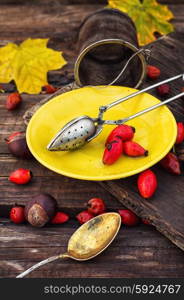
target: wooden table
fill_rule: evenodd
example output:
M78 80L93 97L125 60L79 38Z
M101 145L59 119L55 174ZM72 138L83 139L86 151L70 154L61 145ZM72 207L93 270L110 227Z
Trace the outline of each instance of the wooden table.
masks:
M104 199L109 209L115 211L123 207L115 198L96 182L89 182L77 180L58 175L48 170L35 161L21 161L9 154L4 138L14 131L24 129L22 115L27 109L45 97L44 95L23 95L23 103L20 109L11 113L5 109L4 105L7 94L0 94L0 206L0 216L8 216L9 208L16 203L25 204L33 196L41 192L51 193L58 201L60 208L71 215L71 221L61 226L49 226L41 229L33 228L28 225L1 224L0 229L0 277L13 277L33 264L47 257L65 251L68 239L79 225L74 217L79 212L84 209L84 203L92 197L100 197ZM67 260L47 265L31 274L30 277L132 277L184 277L184 267L183 252L152 227L141 224L136 227L130 228L122 227L118 236L110 248L98 257L90 261L83 263ZM76 56L75 39L78 27L82 19L90 13L104 6L105 1L84 0L72 1L49 1L45 0L35 1L16 1L16 4L7 4L12 1L3 0L0 6L0 46L5 45L7 41L20 42L28 37L37 38L50 38L50 46L63 52L69 63L64 69L49 74L49 82L60 85L72 80L73 64ZM16 186L8 181L9 172L20 167L30 168L34 175L32 182L25 186ZM184 33L184 24L183 20L184 6L184 0L161 0L162 4L167 2L177 18L173 21L177 32ZM170 38L180 44L184 40L180 34L175 34ZM7 88L9 92L13 91L13 86L8 84ZM171 64L168 68L175 68ZM159 56L156 61L159 65ZM65 71L67 71L67 80Z

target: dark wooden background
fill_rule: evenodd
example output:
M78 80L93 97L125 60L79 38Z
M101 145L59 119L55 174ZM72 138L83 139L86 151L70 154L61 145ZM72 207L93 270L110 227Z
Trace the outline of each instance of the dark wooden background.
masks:
M105 201L109 210L116 210L123 207L114 197L95 182L89 182L77 180L58 175L48 170L35 161L30 162L18 160L10 155L4 140L10 133L24 128L22 116L25 111L44 97L44 95L23 95L23 103L19 111L7 112L4 105L7 94L0 94L0 220L4 221L3 216L8 215L9 208L16 203L25 204L33 196L41 192L51 193L58 201L60 208L69 213L72 218L67 224L60 226L49 226L38 230L27 225L0 224L0 277L13 277L36 262L54 254L65 252L68 240L70 236L79 225L73 216L84 208L84 202L93 197L102 197ZM184 277L184 267L183 252L174 245L151 226L141 225L131 228L122 227L120 233L109 249L93 260L83 263L66 260L48 265L29 275L33 277ZM29 37L36 38L50 38L50 46L63 51L68 63L64 69L49 73L49 81L57 85L63 85L68 82L72 81L73 71L73 66L76 56L75 42L77 31L82 19L89 14L104 6L107 1L87 0L68 1L64 0L52 1L44 0L26 1L0 0L0 46L5 45L8 41L19 42ZM173 22L176 31L181 33L177 37L179 41L184 33L184 0L162 0L161 3L167 3L175 16ZM8 181L9 172L20 167L30 168L34 175L32 182L25 186L16 186ZM14 86L10 84L6 88L9 93L13 90Z

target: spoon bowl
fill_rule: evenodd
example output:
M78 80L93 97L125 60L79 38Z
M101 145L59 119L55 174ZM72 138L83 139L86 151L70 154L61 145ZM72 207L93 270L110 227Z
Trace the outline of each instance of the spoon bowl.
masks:
M107 248L112 242L116 236L120 228L121 224L121 218L119 214L113 212L111 213L105 213L95 217L84 224L77 229L70 238L68 243L67 252L63 254L57 255L46 259L36 264L16 277L17 278L22 278L24 277L36 269L50 262L52 262L58 259L65 258L70 258L79 261L85 261L93 258L99 254Z
M81 226L71 237L68 244L68 249L67 253L69 254L71 258L78 260L87 260L92 258L104 251L114 239L118 232L120 228L121 224L121 218L119 214L115 213L105 213L94 218L90 220L86 223Z

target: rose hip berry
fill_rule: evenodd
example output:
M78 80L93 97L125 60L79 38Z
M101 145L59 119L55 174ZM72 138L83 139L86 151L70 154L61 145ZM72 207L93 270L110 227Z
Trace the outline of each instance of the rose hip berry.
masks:
M182 122L178 122L177 125L177 136L175 144L176 143L177 144L181 144L184 140L184 124Z
M48 85L43 86L42 91L43 89L43 93L44 92L47 94L51 94L56 92L57 90L57 88L52 85L48 84Z
M105 149L103 156L103 163L109 165L113 164L116 160L117 161L122 154L123 152L123 144L122 140L117 138L118 139L111 141L113 142L108 143Z
M15 223L16 224L20 224L24 222L25 220L24 212L24 208L20 206L15 206L17 207L13 207L10 212L10 217L11 221Z
M148 156L148 151L143 148L142 146L135 142L131 141L126 141L125 143L124 141L123 148L124 154L125 154L132 157L147 156Z
M69 216L65 213L61 212L57 212L56 214L50 222L52 223L50 224L62 224L68 221L69 220Z
M93 213L91 214L97 215L101 214L105 212L106 208L105 204L103 200L99 198L93 198L89 200L87 204L88 210L88 212Z
M26 184L31 180L32 176L31 171L27 169L20 168L16 170L11 173L9 177L9 180L14 183L19 184Z
M142 223L146 225L151 225L149 221L146 219L142 219Z
M163 96L163 97L168 95L170 92L170 88L169 84L163 84L157 87L157 91L158 95Z
M160 69L154 66L150 65L148 65L147 68L147 77L151 79L157 79L160 75L161 71L160 73Z
M94 217L94 215L87 210L80 212L76 217L76 219L80 222L78 223L83 224L85 223Z
M117 137L122 139L122 141L125 141L130 140L134 137L135 129L134 127L127 125L123 125L125 124L121 125L120 125L113 129L109 135L106 141L105 145L106 145L114 140L116 140Z
M174 153L171 152L169 153L160 161L160 165L166 170L170 173L177 175L180 175L181 173L180 164L178 158Z
M149 170L147 170L139 174L137 183L139 192L142 197L144 198L148 198L152 197L155 192L157 188L157 180L156 176L153 171Z
M20 104L22 100L20 94L16 92L17 93L12 93L7 97L6 102L6 108L9 110L13 110L17 108Z
M123 210L118 210L119 215L120 214L122 222L122 224L129 226L134 226L138 224L139 222L139 218L131 211L127 209L121 209Z

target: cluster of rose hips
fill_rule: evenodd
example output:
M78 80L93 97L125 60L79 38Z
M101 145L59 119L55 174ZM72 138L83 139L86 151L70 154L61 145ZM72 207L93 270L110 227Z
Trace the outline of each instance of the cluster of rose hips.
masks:
M11 209L10 214L10 220L16 224L20 224L25 222L25 221L29 222L32 226L37 227L42 227L49 223L52 224L63 224L69 220L69 215L63 212L57 211L57 203L55 199L51 195L47 194L40 194L27 203L25 207L21 206L16 206ZM80 224L83 224L90 220L96 216L106 212L106 206L104 202L101 198L91 198L87 203L87 209L77 214L76 218ZM130 210L126 209L117 210L121 217L122 224L128 226L134 226L140 223L140 218L134 213ZM150 224L147 220L143 219L142 222L145 224Z
M155 80L159 78L161 74L161 72L159 68L155 66L151 65L148 65L147 68L147 77L152 80ZM157 89L157 94L160 96L164 97L168 95L170 93L171 89L169 84L163 84L158 87L157 87L156 91ZM182 93L184 91L184 87L182 87L181 90Z
M89 200L87 204L87 210L85 210L79 213L76 217L80 224L83 224L88 221L94 217L103 213L106 212L106 206L104 202L101 198L93 198ZM119 215L120 213L122 224L128 226L134 226L140 223L140 218L134 213L131 210L127 209L120 209L122 210L118 210ZM146 220L142 220L142 221L144 224L148 224L150 223Z
M63 212L57 210L57 202L55 198L49 194L44 193L36 196L26 203L25 207L16 205L17 206L12 207L10 211L10 220L16 224L20 224L25 222L26 221L30 224L35 227L42 227L46 225L47 223L54 224L62 224L68 221L69 217L69 215Z
M48 223L53 224L63 224L69 220L69 215L63 212L57 210L57 202L51 195L47 194L42 194L35 196L32 200L27 203L25 207L17 205L10 210L10 218L14 223L18 224L23 223L27 221L32 225L36 227L42 227ZM27 146L25 135L23 132L15 132L9 136L6 140L8 147L10 151L14 156L23 158L28 159L32 157L32 156ZM82 224L86 222L95 216L105 212L106 208L105 204L103 200L99 198L93 198L88 201L87 205L87 209L79 213L76 217L80 224ZM32 174L31 170L20 168L10 173L9 181L15 184L21 185L28 184L32 178ZM122 223L126 225L132 226L138 223L139 219L134 213L129 210L118 210L122 218Z
M106 146L103 156L103 164L111 165L118 160L123 153L128 156L133 157L147 156L149 152L142 147L142 146L137 143L132 141L135 132L135 128L128 125L123 124L116 127L110 134L107 139L105 144ZM137 184L140 195L145 198L149 198L152 197L156 190L157 186L157 180L156 176L152 170L147 170L139 174Z
M180 163L178 158L176 154L172 152L171 152L167 154L165 158L160 161L160 165L166 170L171 173L176 175L180 175L181 173ZM147 68L147 77L152 80L158 79L160 77L161 73L160 69L158 67L150 65L148 65ZM184 139L184 123L180 122L178 122L177 125L177 136L176 140L175 145L179 145L179 144L183 143ZM157 91L158 95L163 96L163 97L168 95L169 94L171 89L169 84L164 84L157 87ZM184 92L184 87L182 87L180 92Z
M137 185L140 195L144 198L148 198L152 197L156 190L157 186L157 179L155 173L151 170L148 169L138 175ZM28 148L26 143L25 134L21 132L16 132L6 139L7 144L10 151L14 156L24 158L31 158L32 156ZM170 152L160 161L160 165L166 170L173 174L177 175L181 174L180 163L177 157L174 153ZM9 179L10 181L16 184L27 184L32 179L32 174L30 170L20 168L10 173ZM94 200L88 203L88 210L80 213L77 218L82 225L82 219L87 220L95 215L99 214L98 210L100 206L100 212L101 213L105 210L103 203L98 200L97 203ZM13 207L10 215L12 220L16 223L21 223L25 220L24 211L24 207ZM48 220L55 224L60 224L66 222L69 216L62 212L58 212L54 215L52 215L53 219ZM184 124L180 122L177 124L178 132L176 142L176 144L181 144L184 140ZM137 151L137 145L135 148L131 146L130 149L132 152L132 157ZM130 126L126 125L126 133L127 131L127 127L129 131L134 131ZM129 142L128 141L123 143L125 144ZM90 205L92 205L92 209L91 210Z
M135 130L135 128L131 126L122 124L118 126L112 130L112 131L109 135L106 141L105 146L106 147L103 156L103 163L107 165L111 165L114 163L124 154L131 157L135 157L146 156L148 155L148 151L146 150L140 145L132 140L134 136Z
M157 187L157 180L156 176L153 171L149 170L147 170L139 174L137 183L139 191L142 197L146 198L150 198L155 192ZM170 152L160 161L160 165L167 171L172 174L176 175L180 175L181 173L180 163L178 158L176 154L172 152ZM161 73L159 69L160 68L154 66L148 65L147 68L147 77L153 80L158 79ZM184 139L184 123L180 122L177 122L177 136L175 144L176 145L183 143ZM166 96L169 94L170 90L170 86L168 84L164 84L158 87L157 86L157 91L158 95L162 96ZM184 88L182 88L181 91L182 93L184 90Z
M155 66L149 65L147 67L147 77L152 80L158 79L159 78L161 73L160 69ZM167 84L163 84L156 88L157 92L158 95L163 97L167 96L170 92L170 85L166 83Z
M42 194L35 197L30 201L29 201L25 207L20 206L16 206L11 209L10 214L10 218L13 222L17 224L25 222L26 220L32 225L37 227L41 227L48 223L55 224L61 224L66 222L70 218L67 214L63 212L57 211L56 206L57 208L56 202L51 195L46 194ZM31 153L30 153L26 143L25 134L21 132L17 132L10 135L6 140L8 147L10 151L14 156L28 159L32 157ZM79 213L76 217L81 225L95 216L102 213L106 211L106 207L102 199L98 198L93 198L87 202L87 209ZM32 178L32 174L30 170L22 168L20 168L10 173L9 181L19 185L26 184L30 182ZM138 223L138 217L132 212L128 210L120 210L119 212L123 219L122 220L123 224L130 225L134 225ZM143 192L143 188L141 185L145 186L147 179L150 185L150 181L151 183L149 176L153 177L152 171L147 170L146 173L142 173L138 182L138 187L144 198L148 197L152 194L147 192L148 193ZM153 185L155 184L152 179ZM51 211L51 207L53 208Z

